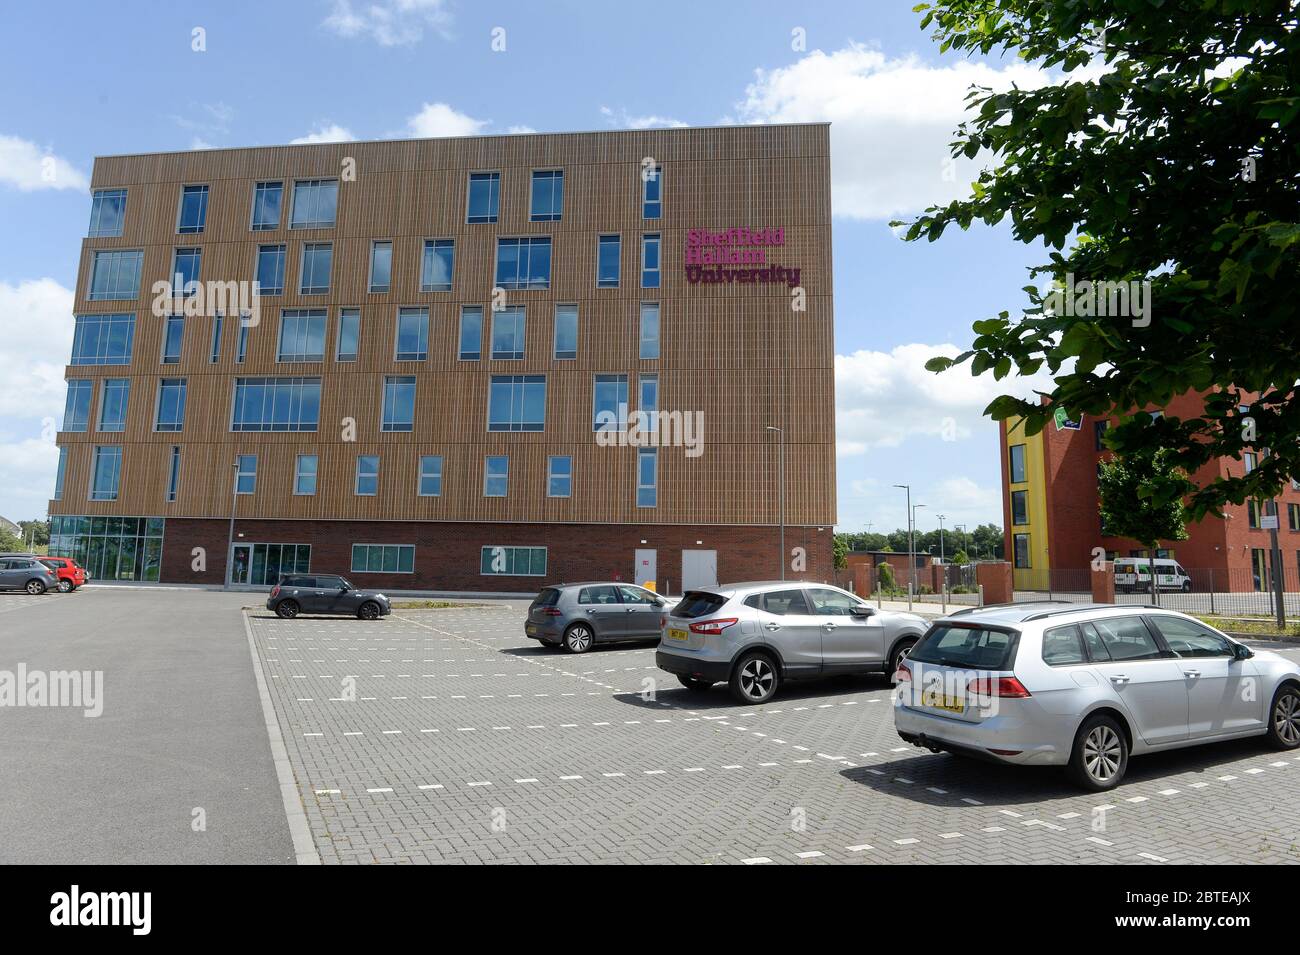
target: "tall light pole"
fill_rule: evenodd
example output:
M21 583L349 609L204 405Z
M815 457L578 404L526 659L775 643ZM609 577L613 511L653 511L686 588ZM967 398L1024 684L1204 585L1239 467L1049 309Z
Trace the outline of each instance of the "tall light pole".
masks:
M780 578L783 582L786 578L785 520L785 490L784 467L785 446L783 429L775 426L766 426L766 430L778 432L779 436L779 509L780 531Z
M938 514L937 518L939 522L940 540L940 562L945 563L944 534L944 530L943 523L945 519L946 515Z
M913 532L914 522L914 509L911 504L910 493L910 485L904 484L897 484L893 487L906 490L906 498L908 525L909 572L909 582L908 605L909 611L912 610L913 593L915 588L914 536Z
M232 464L232 504L229 523L228 536L228 543L226 559L226 588L229 589L233 583L233 550L234 528L237 503L239 463L239 457L237 453Z

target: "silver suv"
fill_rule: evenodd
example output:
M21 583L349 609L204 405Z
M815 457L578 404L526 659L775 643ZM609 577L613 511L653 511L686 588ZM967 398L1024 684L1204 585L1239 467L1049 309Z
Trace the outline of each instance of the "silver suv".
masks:
M758 582L734 584L687 592L667 615L656 657L658 667L677 676L686 689L704 693L716 682L727 682L733 697L745 704L763 703L772 698L783 681L835 675L877 672L892 673L927 627L925 620L917 615L879 611L849 592L829 585L798 582Z
M1097 792L1119 784L1133 755L1250 736L1264 736L1279 749L1300 747L1300 667L1269 651L1256 651L1189 616L1160 608L1044 601L959 611L936 621L898 669L894 714L899 736L916 745L1010 764L1065 765L1078 785Z

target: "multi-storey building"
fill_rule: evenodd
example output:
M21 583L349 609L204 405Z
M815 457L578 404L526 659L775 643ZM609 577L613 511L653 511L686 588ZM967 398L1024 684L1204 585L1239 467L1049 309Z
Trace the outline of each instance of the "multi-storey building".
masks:
M828 126L809 124L342 143L103 157L94 163L90 228L83 245L76 292L76 327L52 516L52 551L76 556L98 578L266 585L284 570L344 573L363 585L400 589L528 591L545 580L634 579L676 591L685 585L780 575L829 578L835 513L833 359Z

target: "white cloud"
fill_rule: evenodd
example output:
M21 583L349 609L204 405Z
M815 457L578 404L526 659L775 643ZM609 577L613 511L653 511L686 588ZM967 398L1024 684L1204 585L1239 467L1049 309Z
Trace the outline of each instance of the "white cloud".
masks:
M659 127L664 128L686 128L689 124L678 119L651 114L638 116L630 114L626 109L621 107L617 110L602 105L600 112L610 124L622 129L646 129Z
M3 490L3 516L14 521L33 519L45 514L53 489L57 469L58 451L54 441L41 438L31 438L8 440L6 436L0 436L0 486Z
M336 123L322 123L307 135L290 140L291 144L310 144L354 141L356 138L350 130Z
M197 136L192 138L191 143L189 148L192 150L204 150L216 148L213 144Z
M0 336L0 365L5 371L0 377L0 415L39 419L46 416L61 418L64 395L64 372L71 348L73 328L73 292L51 278L22 281L17 286L0 281L0 316L4 317L5 333Z
M445 0L370 0L355 6L351 0L336 0L331 13L323 22L323 26L346 38L370 38L382 46L397 46L417 43L423 38L425 30L431 28L446 38L452 18Z
M756 71L756 78L736 107L740 123L831 122L831 165L834 214L851 218L877 219L914 214L928 206L965 196L986 160L979 156L950 165L949 145L965 112L965 98L971 86L1038 88L1052 81L1048 72L1020 62L998 67L966 60L946 66L932 66L911 55L895 59L856 43L832 53L814 51L788 67Z
M410 135L420 138L467 136L481 134L491 121L475 119L454 109L448 103L425 103L418 113L408 118L407 122Z
M47 150L41 150L36 144L18 137L0 134L0 182L15 187L24 192L46 189L71 189L84 190L89 187L89 180L69 162Z
M537 130L527 125L513 125L508 127L506 133L514 135L532 134L537 133Z

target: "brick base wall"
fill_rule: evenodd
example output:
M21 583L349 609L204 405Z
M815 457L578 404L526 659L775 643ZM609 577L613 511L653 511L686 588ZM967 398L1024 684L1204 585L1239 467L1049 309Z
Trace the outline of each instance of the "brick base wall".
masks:
M683 549L716 550L719 583L780 578L778 527L519 524L408 522L238 520L235 526L235 543L311 544L311 571L347 575L359 586L406 590L530 592L549 582L589 580L633 580L635 549L656 549L658 589L680 594ZM224 582L229 524L223 520L169 518L166 522L161 570L162 582L220 584ZM786 548L804 547L807 567L800 573L787 564L786 578L834 581L831 527L786 527ZM480 575L481 547L496 546L547 546L546 577ZM353 543L415 545L414 574L374 574L351 572L351 547ZM194 548L202 548L204 570L196 570Z

